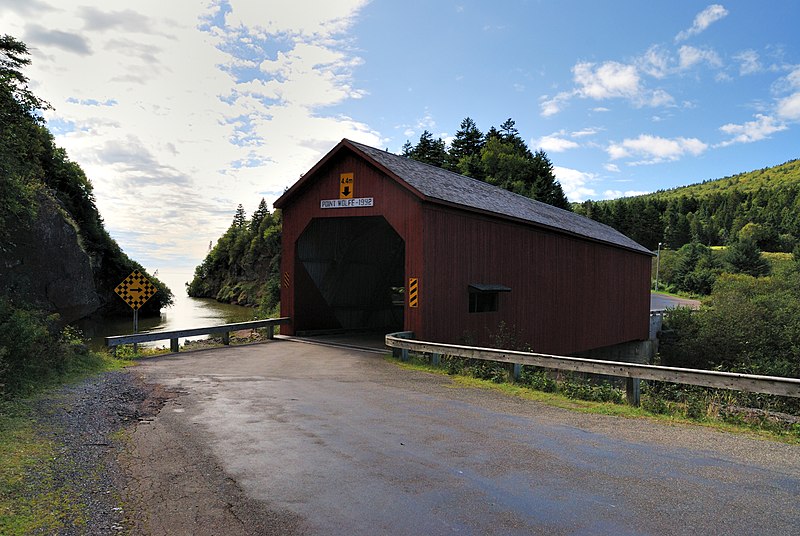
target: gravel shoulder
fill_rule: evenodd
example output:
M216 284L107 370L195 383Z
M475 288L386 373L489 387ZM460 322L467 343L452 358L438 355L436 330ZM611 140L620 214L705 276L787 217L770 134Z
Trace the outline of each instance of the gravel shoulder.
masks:
M88 378L80 382L51 391L37 400L33 407L35 432L55 446L56 455L48 464L35 468L28 478L37 484L34 490L37 495L57 502L62 527L56 533L62 535L114 535L128 532L127 514L119 491L123 489L125 478L116 460L116 450L123 440L119 432L143 418L146 412L153 409L147 406L148 390L127 371L116 371Z
M46 534L103 536L124 534L149 535L212 535L299 534L300 522L290 515L279 516L246 497L232 480L225 475L214 459L190 434L182 432L166 419L155 419L164 405L173 401L179 393L167 391L160 385L146 384L135 368L103 374L54 390L37 400L33 407L35 433L56 445L56 455L47 465L36 468L26 477L37 484L31 492L58 502L60 529Z

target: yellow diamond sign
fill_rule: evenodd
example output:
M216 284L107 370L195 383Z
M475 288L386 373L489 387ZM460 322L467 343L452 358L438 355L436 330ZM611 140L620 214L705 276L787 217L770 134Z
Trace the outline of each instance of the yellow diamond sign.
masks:
M115 288L115 291L132 309L137 310L151 297L157 292L157 288L142 274L137 270L135 270Z

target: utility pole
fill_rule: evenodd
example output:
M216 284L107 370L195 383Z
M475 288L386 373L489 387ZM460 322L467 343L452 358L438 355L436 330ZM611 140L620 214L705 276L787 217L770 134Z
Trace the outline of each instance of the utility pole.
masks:
M658 292L659 268L660 270L660 250L662 245L662 241L658 243L657 254L656 276L655 279L655 291Z

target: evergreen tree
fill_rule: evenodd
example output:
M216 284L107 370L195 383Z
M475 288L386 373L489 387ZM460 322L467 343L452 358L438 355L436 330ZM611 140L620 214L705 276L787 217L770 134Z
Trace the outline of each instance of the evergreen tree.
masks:
M533 156L523 139L519 135L518 129L515 126L515 121L509 117L508 119L500 125L500 137L514 148L514 152L520 155L530 158Z
M719 272L719 268L710 248L695 241L682 246L676 253L676 264L671 280L679 290L704 295L710 294Z
M526 196L529 192L529 181L531 170L531 162L524 154L520 154L511 143L498 136L488 138L481 151L481 165L483 169L482 173L485 180L489 183Z
M232 227L236 229L243 229L246 225L246 214L242 204L238 204L232 223Z
M45 130L42 126L43 120L38 111L48 106L29 90L27 77L23 73L23 68L30 64L27 48L25 44L8 35L1 35L0 40L0 208L0 237L4 242L8 237L10 227L21 221L26 221L33 217L35 204L34 195L34 180L44 176L41 161Z
M563 190L555 177L553 165L543 150L532 154L513 128L513 121L509 119L504 124L504 133L487 139L481 152L481 162L483 169L483 176L487 182L516 193L567 210L571 209Z
M533 155L532 162L531 171L533 178L528 197L538 200L543 202L566 210L570 210L570 205L566 196L559 182L555 176L554 167L544 151L540 149Z
M681 205L679 201L670 201L664 214L664 237L666 242L671 248L676 249L691 241L691 229L686 214L681 211Z
M724 254L723 260L731 273L741 273L757 277L768 275L770 272L770 265L763 257L755 241L749 238L745 238L729 245Z
M270 214L269 210L264 198L262 197L257 209L253 214L250 224L251 231L255 231L258 229L265 217L268 217Z
M439 167L443 167L447 157L446 147L444 142L441 138L433 139L433 135L426 129L420 137L419 142L405 155L406 150L404 146L404 155L418 161Z
M487 142L492 139L502 139L502 136L500 132L493 126L487 131L487 132L484 137L484 141Z
M447 169L468 176L475 178L482 179L482 168L480 164L480 153L484 143L484 139L483 135L471 118L467 117L462 121L448 152L446 164Z

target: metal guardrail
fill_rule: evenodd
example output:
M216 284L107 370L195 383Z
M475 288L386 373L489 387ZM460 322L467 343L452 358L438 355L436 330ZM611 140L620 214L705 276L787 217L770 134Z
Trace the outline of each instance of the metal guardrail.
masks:
M512 363L516 365L528 365L554 369L622 377L629 379L627 393L628 402L638 406L638 382L633 386L633 380L643 379L767 394L795 397L800 397L800 379L681 368L598 360L507 350L445 344L414 340L412 332L400 332L386 335L385 342L388 347L401 349L406 359L409 351L432 354L436 356L449 355L467 358Z
M230 332L248 329L268 328L268 339L274 339L274 325L290 324L290 317L277 318L226 324L207 327L182 329L166 331L157 331L110 337L105 337L105 345L113 350L118 346L125 344L133 344L170 339L170 352L179 352L178 342L180 338L201 335L216 334L221 333L225 345L230 344Z

